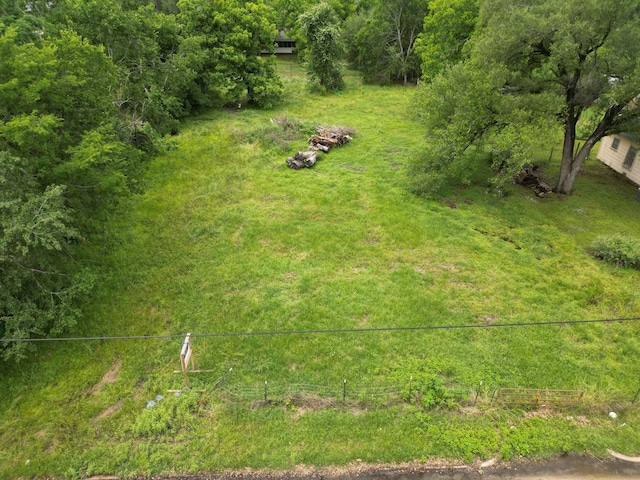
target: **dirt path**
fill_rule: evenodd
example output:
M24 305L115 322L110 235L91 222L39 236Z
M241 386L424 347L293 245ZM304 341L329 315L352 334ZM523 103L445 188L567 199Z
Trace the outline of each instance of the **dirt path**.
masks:
M357 463L344 467L339 467L316 469L301 467L291 471L279 472L254 471L250 470L227 472L223 474L206 474L176 477L153 477L153 480L319 480L597 480L640 479L640 464L611 458L605 461L589 456L578 456L568 455L556 459L544 461L532 461L528 460L505 463L491 461L471 466L467 465L429 465L416 463L393 466L373 465Z

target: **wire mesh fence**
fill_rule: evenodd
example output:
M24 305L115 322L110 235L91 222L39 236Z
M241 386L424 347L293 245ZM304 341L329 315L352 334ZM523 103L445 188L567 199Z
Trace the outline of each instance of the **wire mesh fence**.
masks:
M634 404L640 396L640 390L633 396L633 400L622 392L608 392L604 397L597 392L584 390L513 388L487 385L482 382L475 385L465 385L449 383L446 378L439 375L424 375L418 378L410 377L403 381L393 383L372 385L353 382L346 379L329 384L311 383L288 383L282 380L253 381L243 384L240 378L232 378L235 371L231 368L221 376L215 375L216 381L210 382L201 377L195 384L201 387L207 387L202 392L217 392L224 398L235 403L256 404L256 402L294 404L317 403L326 406L334 406L345 402L352 405L359 402L390 406L402 403L410 403L428 409L438 407L453 409L468 406L485 405L503 409L519 408L589 409L606 402L607 405L629 406ZM188 375L209 372L214 374L214 370L187 370Z
M436 403L452 400L459 402L467 402L472 400L472 389L460 386L432 388L415 382L408 382L404 385L398 384L389 385L365 386L353 384L345 380L337 385L326 385L306 383L290 384L283 384L267 381L249 386L222 386L219 390L231 398L240 401L252 402L257 401L282 401L298 397L313 397L331 400L346 401L365 401L387 402L420 400L423 396L427 396Z

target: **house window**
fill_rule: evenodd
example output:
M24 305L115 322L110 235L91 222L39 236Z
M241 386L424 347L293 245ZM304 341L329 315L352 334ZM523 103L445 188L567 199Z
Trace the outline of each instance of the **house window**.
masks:
M637 151L634 147L629 147L629 149L627 153L623 163L623 167L630 169L632 168L636 155Z
M612 149L617 150L620 142L620 139L617 137L615 137L612 142L611 147Z

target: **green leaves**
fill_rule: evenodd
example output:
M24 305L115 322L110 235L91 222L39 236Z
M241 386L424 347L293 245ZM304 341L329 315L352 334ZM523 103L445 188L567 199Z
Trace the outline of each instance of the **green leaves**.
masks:
M253 2L242 3L235 0L215 0L211 2L200 0L180 0L179 5L181 13L178 18L190 40L188 47L189 54L197 56L199 63L196 68L199 75L197 80L200 90L199 95L203 98L210 97L214 92L223 96L227 100L240 101L246 92L247 100L261 107L268 107L278 102L283 90L282 82L276 73L273 61L267 57L263 57L263 52L274 52L275 25L268 20L272 16L270 11L261 0Z
M0 297L0 335L4 338L26 338L60 332L74 323L77 313L72 307L71 299L91 288L94 276L85 271L65 268L58 253L52 256L51 252L65 252L69 244L78 236L78 232L70 226L72 219L71 213L65 205L65 187L58 185L49 185L43 192L38 192L37 183L26 171L26 162L0 151L0 276L1 280ZM0 351L1 357L20 359L25 355L28 347L24 344L6 344Z
M402 81L406 83L417 80L420 74L420 62L415 50L416 41L422 29L423 22L428 10L426 0L395 0L391 2L375 2L370 13L362 14L347 22L347 31L346 40L349 53L349 59L362 74L365 82L387 84L393 81Z
M423 31L417 41L416 50L421 57L422 63L422 73L425 80L429 81L448 66L461 61L464 57L465 46L470 39L475 27L478 15L479 5L477 0L430 0L429 5L429 12L424 21Z
M308 45L308 55L307 72L309 76L309 82L312 87L318 87L327 91L336 91L344 88L344 81L340 72L340 66L339 59L342 53L339 37L338 21L334 10L328 3L322 2L311 7L299 17L302 33L306 37Z
M27 338L57 334L74 324L79 314L74 300L91 289L95 275L81 267L73 257L74 247L86 234L89 223L97 233L96 220L133 188L143 155L117 138L114 128L116 111L112 102L116 83L115 68L101 47L94 46L73 31L63 30L56 36L29 43L22 42L14 29L10 28L0 38L0 211L0 335L4 338ZM20 359L29 351L26 344L15 343L0 345L0 357Z
M640 239L634 237L615 234L614 235L600 236L596 237L591 246L592 253L595 257L621 267L628 267L640 269Z
M593 146L603 136L623 129L637 129L640 123L634 100L640 91L638 76L640 52L633 39L640 33L634 1L615 5L594 1L539 0L523 6L504 0L492 0L483 3L476 29L471 42L466 42L466 56L454 55L450 59L461 61L433 78L424 89L420 111L437 147L426 157L416 160L416 166L426 174L434 168L441 173L439 180L454 179L458 172L446 166L456 162L471 145L482 147L490 139L495 167L501 167L493 182L499 184L506 181L526 161L532 147L563 128L565 135L562 164L557 189L559 193L570 194L577 174ZM444 5L433 2L434 10L427 20L428 29L423 36L422 48L425 76L430 77L443 67L439 55L465 36L457 33L469 30L473 4L461 3L458 7L469 14L469 22L454 23ZM589 120L580 124L587 140L579 151L575 149L577 125L583 115ZM482 157L469 156L463 162L482 161ZM437 181L431 188L420 182L429 193L438 188ZM455 153L438 159L438 151ZM448 34L436 35L440 26Z

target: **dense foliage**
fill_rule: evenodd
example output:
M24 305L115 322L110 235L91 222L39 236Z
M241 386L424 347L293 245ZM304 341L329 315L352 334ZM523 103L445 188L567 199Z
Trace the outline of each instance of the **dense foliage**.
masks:
M614 264L620 267L630 267L640 269L640 239L630 236L616 234L596 237L591 245L591 249L594 256L603 260Z
M274 57L261 57L263 50L272 52L276 33L275 27L268 19L268 9L260 0L254 3L245 3L234 0L218 0L206 2L199 0L182 0L178 3L181 12L178 17L184 28L184 32L189 38L188 49L196 65L198 92L204 98L213 90L221 92L225 99L238 102L246 92L248 101L264 107L272 106L280 98L282 91L282 84L275 72Z
M61 0L54 3L42 1L3 2L0 6L0 247L0 335L4 338L24 338L61 333L79 318L75 298L91 289L95 276L78 255L78 246L87 241L101 241L104 235L103 219L129 193L139 191L139 180L145 158L157 151L160 136L177 131L180 119L199 107L212 106L217 99L247 100L259 106L273 106L283 91L270 58L261 54L272 50L275 28L263 2L186 0L151 3L143 0ZM13 343L4 345L3 357L21 358L25 352L24 344Z
M464 48L474 31L476 25L479 7L479 0L430 0L429 5L429 11L424 20L423 30L417 41L416 52L420 55L423 79L429 81L448 66L463 60L465 52Z
M383 84L395 81L401 81L406 84L410 81L416 81L420 76L420 58L415 52L416 41L421 31L428 9L427 0L394 0L390 1L376 1L371 10L350 18L345 26L348 60L362 73L364 81Z
M340 70L341 45L339 41L340 32L338 26L338 20L334 10L328 3L322 2L310 8L299 17L302 32L306 39L308 48L307 69L310 85L318 87L326 91L336 91L344 88L344 82Z
M487 0L483 3L468 58L444 70L424 91L423 102L419 109L425 119L429 133L436 133L436 140L417 163L413 172L417 190L432 191L446 178L460 178L479 157L474 150L488 145L500 180L507 180L530 159L532 147L547 136L563 131L564 136L561 168L556 187L558 193L570 194L577 174L593 147L604 135L621 131L637 131L638 125L637 95L640 91L640 47L632 41L640 32L637 2L629 1L614 4L591 1L539 0L519 6L505 0ZM583 129L588 136L581 148L576 149L578 123L584 119L590 120L591 126Z

